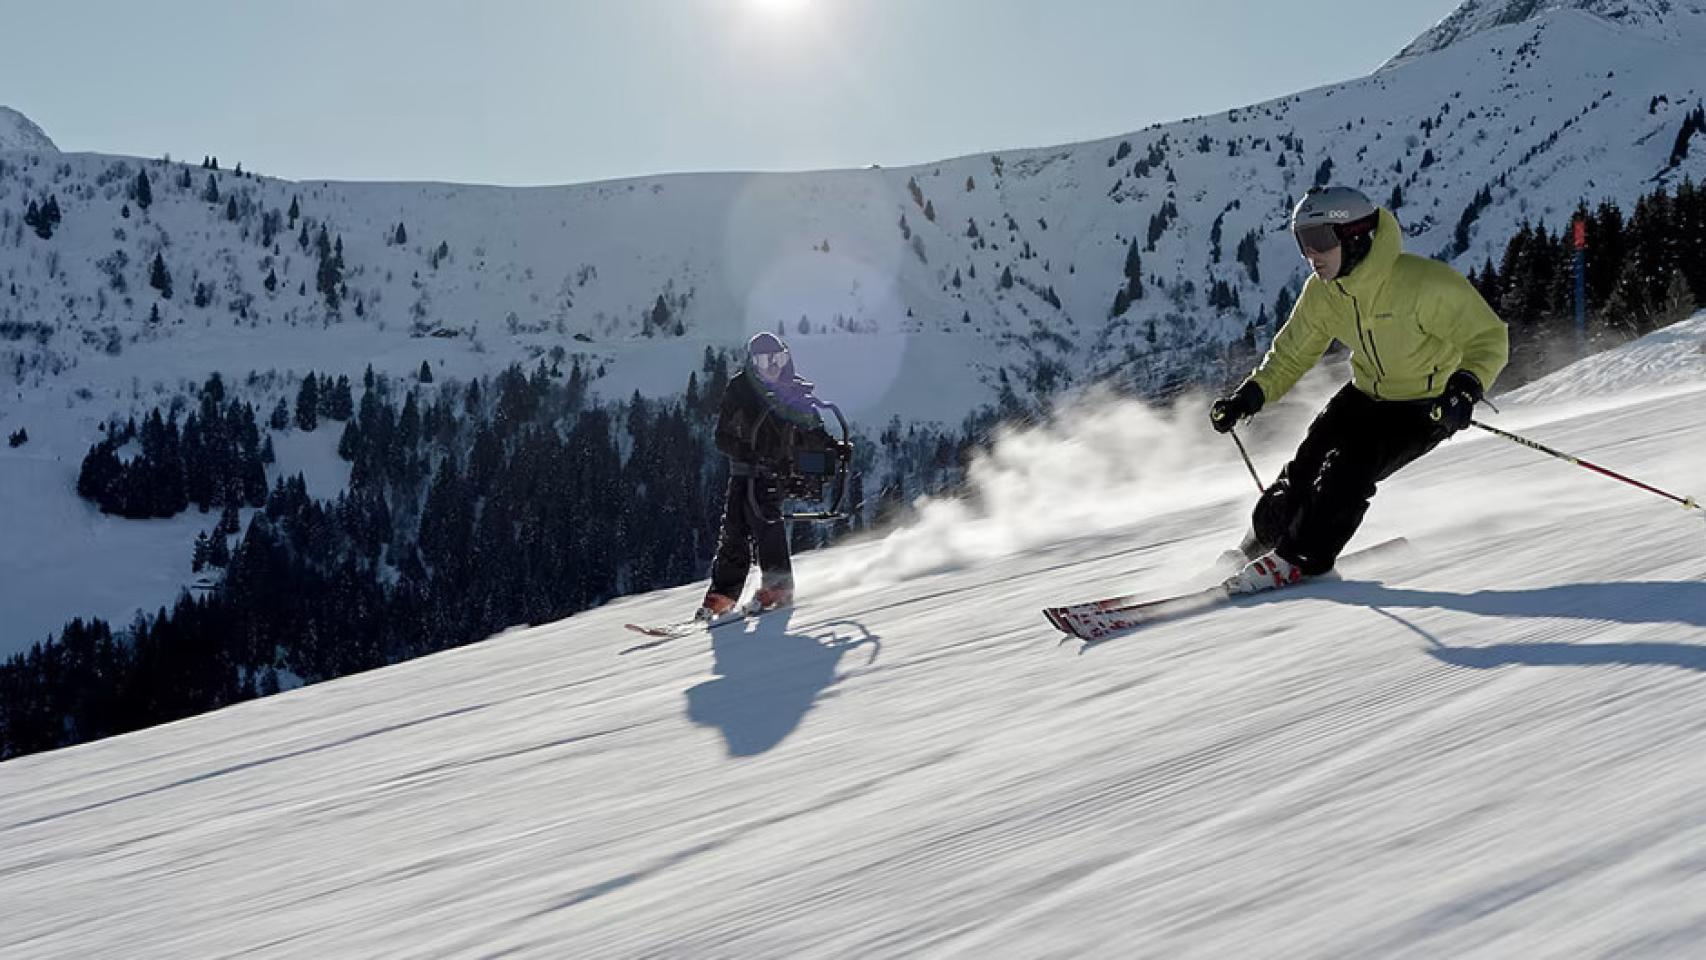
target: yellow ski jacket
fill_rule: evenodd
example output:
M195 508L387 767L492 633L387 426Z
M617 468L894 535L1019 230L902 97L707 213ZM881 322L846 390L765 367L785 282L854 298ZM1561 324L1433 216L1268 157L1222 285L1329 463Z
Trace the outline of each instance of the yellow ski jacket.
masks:
M1270 404L1289 390L1321 357L1334 339L1350 349L1354 386L1372 398L1383 400L1415 400L1439 396L1452 373L1460 369L1473 373L1487 391L1508 361L1507 327L1463 276L1448 264L1402 251L1400 224L1391 212L1382 207L1369 254L1346 278L1326 282L1311 274L1291 313L1252 376Z

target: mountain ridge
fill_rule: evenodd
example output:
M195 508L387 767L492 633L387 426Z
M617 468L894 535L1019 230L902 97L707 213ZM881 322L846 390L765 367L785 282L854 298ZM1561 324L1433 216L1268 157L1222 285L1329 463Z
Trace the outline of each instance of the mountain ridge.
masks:
M0 104L0 151L37 151L49 153L59 152L55 144L39 126L22 113Z
M1527 23L1548 14L1563 11L1577 11L1591 15L1609 24L1635 28L1652 33L1670 28L1706 30L1706 4L1695 0L1466 0L1463 4L1407 45L1380 68L1386 69L1438 51L1484 31Z

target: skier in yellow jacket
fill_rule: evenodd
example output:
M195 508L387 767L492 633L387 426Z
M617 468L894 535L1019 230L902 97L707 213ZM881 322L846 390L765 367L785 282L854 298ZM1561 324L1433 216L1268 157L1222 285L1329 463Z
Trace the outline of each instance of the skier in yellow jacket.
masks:
M1234 393L1212 402L1209 421L1222 434L1287 392L1336 339L1350 349L1353 379L1333 397L1311 425L1297 452L1257 503L1242 551L1250 563L1225 583L1234 594L1279 587L1330 570L1362 520L1378 483L1470 424L1473 409L1507 363L1507 328L1468 281L1448 264L1401 251L1401 229L1394 215L1351 187L1311 188L1294 209L1290 223L1301 252L1313 269L1292 312L1253 374Z

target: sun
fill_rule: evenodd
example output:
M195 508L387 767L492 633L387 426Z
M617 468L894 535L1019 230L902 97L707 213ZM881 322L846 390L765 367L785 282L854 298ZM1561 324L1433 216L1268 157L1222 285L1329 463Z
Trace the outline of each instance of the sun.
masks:
M792 16L797 14L809 5L810 0L746 0L747 4L757 12L772 16Z

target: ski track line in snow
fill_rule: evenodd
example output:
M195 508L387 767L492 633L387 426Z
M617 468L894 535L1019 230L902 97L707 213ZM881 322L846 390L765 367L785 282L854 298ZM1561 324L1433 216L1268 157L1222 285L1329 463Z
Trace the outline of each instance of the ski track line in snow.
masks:
M66 818L257 768L337 749L407 730L425 724L467 715L493 708L502 708L537 698L560 695L564 690L609 681L613 673L582 679L493 700L484 700L425 716L391 722L368 730L344 732L340 724L328 730L339 734L335 740L321 741L311 732L297 748L225 765L165 782L136 787L122 794L84 805L10 823L0 823L0 834ZM254 740L253 730L236 735L125 762L109 769L115 772L134 766L152 767L168 757L206 753L209 745L243 744ZM35 793L46 795L82 778L80 773L71 777L42 784ZM622 699L626 693L577 704L582 708ZM238 704L234 709L245 709L250 704ZM581 736L586 740L600 734ZM620 728L603 733L619 732Z
M926 754L900 769L879 773L839 788L782 812L733 824L711 838L668 853L639 868L593 883L506 922L506 932L543 922L565 911L657 876L776 827L851 803L884 790L894 780L900 780L953 759L959 750L939 750ZM624 927L610 933L622 932L631 942L600 942L598 952L610 955L652 955L658 950L649 930L636 932ZM489 941L489 936L481 931L448 952L453 955L462 950L475 950ZM744 932L744 918L730 916L723 921L736 936ZM547 934L539 943L561 945L560 937ZM713 928L697 932L700 938L716 933ZM729 946L736 939L733 935L719 944Z
M1417 675L1404 675L1395 683L1345 699L1322 711L1262 729L1263 740L1278 739L1282 744L1267 744L1275 755L1284 756L1283 741L1298 727L1299 743L1313 739L1311 728L1339 729L1336 714L1363 715L1369 706L1411 703L1425 697L1429 705L1389 720L1382 731L1359 740L1347 750L1330 753L1268 788L1249 794L1235 806L1181 829L1154 846L1107 860L1046 895L1006 914L1000 922L963 934L958 943L942 944L954 955L986 957L1010 934L1023 932L1027 921L1077 897L1082 887L1093 882L1099 886L1116 885L1158 856L1192 844L1230 822L1253 816L1298 792L1357 765L1415 731L1470 706L1514 683L1526 686L1541 682L1539 675L1510 673L1478 678L1458 667L1441 665ZM1223 754L1238 747L1244 736L1234 735L1185 757L1172 758L1163 765L1176 767L1171 776L1183 777L1224 759ZM1107 797L1097 796L1080 800L1099 813L1106 813ZM1130 774L1115 779L1110 788L1117 791ZM1145 773L1161 774L1160 768Z

